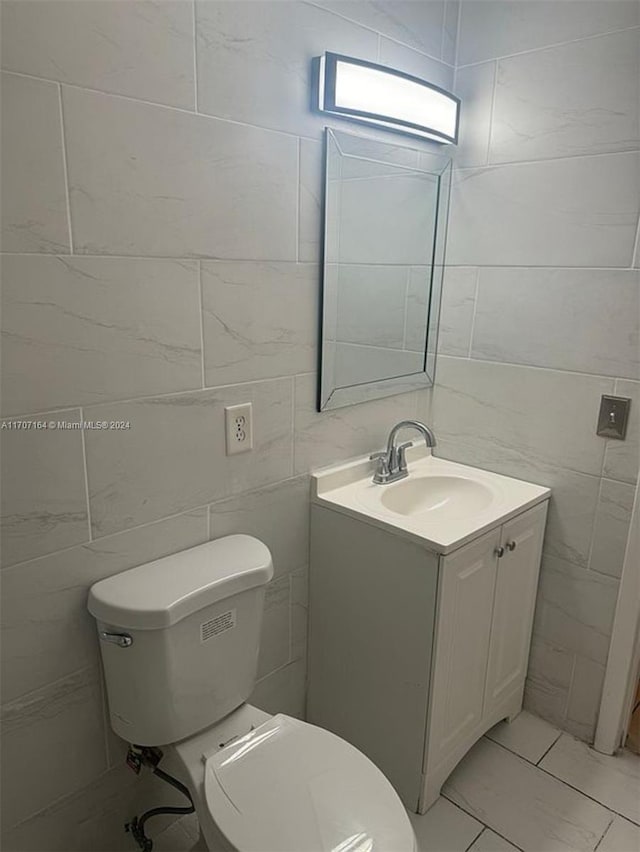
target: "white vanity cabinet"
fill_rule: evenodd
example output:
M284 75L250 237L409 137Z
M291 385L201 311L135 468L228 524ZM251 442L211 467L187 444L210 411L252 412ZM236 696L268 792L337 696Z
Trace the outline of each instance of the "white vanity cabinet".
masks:
M434 552L426 544L329 505L312 504L312 521L308 719L342 736L368 755L388 777L409 809L423 813L436 801L445 780L470 747L499 720L515 716L521 710L548 500L548 494L539 502L444 554Z
M521 708L527 667L547 507L546 500L440 560L435 642L430 704L424 755L424 782L418 807L422 813L437 799L442 785L455 766L477 739L499 720L516 715Z

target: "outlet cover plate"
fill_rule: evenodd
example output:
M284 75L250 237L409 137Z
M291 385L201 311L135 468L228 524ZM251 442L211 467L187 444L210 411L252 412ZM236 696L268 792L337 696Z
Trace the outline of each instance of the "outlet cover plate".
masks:
M252 406L251 402L225 407L225 420L226 454L231 455L253 450L253 437Z
M629 398L606 395L602 395L597 428L597 435L608 438L624 440L626 433L631 399Z

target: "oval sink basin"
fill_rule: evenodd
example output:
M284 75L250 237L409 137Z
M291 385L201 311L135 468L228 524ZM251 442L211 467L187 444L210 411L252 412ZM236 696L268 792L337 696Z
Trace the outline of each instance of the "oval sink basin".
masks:
M391 512L406 516L443 511L450 515L457 515L480 512L488 508L494 499L491 490L482 483L461 477L432 475L434 476L413 476L389 486L379 486L382 490L379 497L381 505Z

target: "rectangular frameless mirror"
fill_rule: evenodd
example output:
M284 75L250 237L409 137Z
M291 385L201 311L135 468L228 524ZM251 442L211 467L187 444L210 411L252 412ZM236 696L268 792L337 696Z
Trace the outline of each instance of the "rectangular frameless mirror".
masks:
M450 156L387 143L326 128L325 215L322 334L319 411L433 385L441 288L443 271L451 169Z

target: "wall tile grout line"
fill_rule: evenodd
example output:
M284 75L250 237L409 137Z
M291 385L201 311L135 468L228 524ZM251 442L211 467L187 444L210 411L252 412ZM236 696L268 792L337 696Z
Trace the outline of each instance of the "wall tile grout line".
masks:
M289 666L293 663L291 661L287 661L287 662L281 665L267 673L263 675L258 679L256 681L256 686L275 674L285 670ZM281 579L280 577L276 579Z
M199 260L206 261L215 261L227 263L296 263L292 258L256 258L222 257L214 255L168 255L98 254L87 252L74 252L74 258L101 259L107 260L111 259L194 262ZM583 266L550 264L533 266L524 264L517 265L511 264L500 265L492 264L478 264L474 263L452 264L447 263L447 268L458 269L531 269L535 270L546 269L581 271L635 273L639 271L636 267L622 266ZM0 256L33 257L58 257L68 260L69 254L57 252L17 252L0 250ZM296 262L301 266L317 266L318 261L301 260ZM307 140L319 144L318 140Z
M291 484L297 480L301 480L310 475L307 472L286 477L284 479L251 488L238 494L221 497L207 504L210 509L226 502L232 497L246 496L248 497L269 489L278 487L287 484Z
M295 416L296 418L296 379L295 375L291 377L291 411L290 422L291 444L290 467L291 479L296 477L295 451L296 445Z
M569 717L569 710L578 662L577 663L578 654L574 653L572 658L571 671L569 679L569 683L566 694L566 702L562 719L563 723L566 723ZM595 526L595 515L594 518L594 524L591 526ZM587 561L587 567L589 562L589 557ZM590 570L588 566L586 570Z
M637 224L635 240L632 252L632 255L629 269L633 270L638 268L633 266L636 257L640 257L640 212L638 218L638 224ZM640 275L640 269L638 273Z
M202 260L198 259L198 281L199 293L200 331L201 353L202 390L206 389L206 376L205 353L204 309L204 298L203 289L202 266Z
M292 373L218 385L188 388L160 393L145 394L141 396L117 398L98 402L83 403L82 407L91 408L134 403L200 393L207 392L221 392L231 388L281 381L299 376L309 376L316 375L318 371L308 371L304 373ZM534 370L543 373L555 373L565 376L569 375L613 383L617 380L639 384L640 380L628 377L616 377L572 370L564 370L557 368L532 364L501 361L441 353L439 357L457 361L473 361L481 364L498 366L524 370ZM1 420L21 420L34 419L47 414L78 410L81 405L75 404L34 412L20 412L2 415ZM619 482L627 482L627 480L619 480L614 477L606 477ZM601 474L587 474L597 476Z
M292 603L293 599L292 594L292 577L290 572L288 575L288 593L289 597L288 618L288 633L289 645L288 662L290 663L294 662L293 653L293 608Z
M196 505L175 513L111 532L105 535L95 536L91 538L57 550L51 551L13 563L4 565L0 569L0 576L3 571L8 571L30 563L49 558L79 548L106 542L110 539L119 536L147 527L151 528L155 525L178 518L193 514L203 509L207 509L207 522L209 522L210 508L225 502L231 498L249 496L273 488L294 482L309 476L308 472L296 474L292 472L284 478L219 498L210 503Z
M42 814L45 814L55 809L67 800L71 800L81 794L85 791L90 789L95 783L103 778L113 771L113 767L107 767L106 769L86 784L53 800L52 802L34 812L28 816L22 818L11 827L14 829L21 827Z
M10 699L0 705L5 713L14 705L31 704L41 700L37 694L56 688L60 685L81 675L85 672L97 672L99 675L99 664L97 661L94 665L89 664L73 670L43 685L27 691Z
M55 810L56 806L60 805L67 800L72 800L91 788L95 783L112 771L108 765L106 768L87 783L72 789L56 799L54 801L22 818L16 823L10 827L10 830L15 830L35 819L40 815Z
M603 453L603 459L600 472L598 489L597 493L595 513L593 523L590 530L589 539L589 544L587 558L587 567L591 570L591 564L595 539L595 532L597 523L598 513L600 508L602 492L604 460L606 456L606 441ZM570 692L573 685L573 677L575 673L575 663L571 678L569 692Z
M13 70L6 68L1 68L1 72L7 74L52 83L72 89L76 89L96 94L119 98L126 100L151 106L155 106L190 115L196 115L200 114L194 110L160 102L148 100L125 94L78 84L61 81L55 78Z
M302 139L298 136L296 147L296 204L295 227L295 263L300 263L300 236L301 230L300 226L301 208L301 151Z
M491 153L493 137L496 95L498 86L499 60L493 60L493 77L491 97L489 112L489 130L487 136L486 166L490 166Z
M152 101L116 92L84 86L77 84L59 81L54 78L31 74L4 68L2 72L7 74L54 83L60 86L64 85L70 88L106 96L130 101L186 114L242 126L282 135L291 138L306 139L317 143L320 139L316 136L306 136L284 130L264 126L203 112L156 101ZM632 153L640 149L632 148L624 151L611 151L582 154L572 154L562 157L553 157L527 161L507 161L503 163L490 164L494 166L517 165L585 157L606 156L618 154ZM507 57L495 57L455 68L456 72L460 69L498 61ZM475 170L483 166L476 167L459 167L457 171L464 171ZM442 61L427 54L421 54L432 60L440 62ZM612 32L624 32L638 27L632 27ZM610 32L587 38L596 38L600 35L610 35ZM403 45L414 51L409 45ZM410 147L409 141L405 147ZM586 39L579 39L575 41L581 41ZM565 42L570 44L575 42Z
M411 267L407 265L404 287L404 306L403 319L402 342L402 347L397 348L395 347L387 347L395 351L406 351L407 347L407 330L409 306L408 303L411 274Z
M69 413L81 410L79 405L67 405L69 406L55 407L35 412L28 414L24 412L20 412L15 414L7 414L2 416L1 420L3 421L20 420L32 418L43 418L45 415Z
M456 29L454 51L454 82L457 82L460 36L461 26L463 7L461 2L458 3L458 13L456 25Z
M74 254L74 259L106 259L164 261L192 263L198 261L205 261L229 263L268 263L297 264L303 266L316 266L318 262L305 260L297 261L291 257L285 258L246 258L196 254L190 255L146 255L106 253L100 254L89 252L76 252ZM59 258L69 260L69 254L58 252L16 252L0 251L0 256ZM628 271L627 266L623 270ZM576 267L580 269L587 267Z
M475 329L476 317L478 303L480 280L480 268L476 266L475 274L474 295L474 299L471 324L469 336L469 342L467 359L472 359L473 343Z
M588 575L594 575L594 577L604 578L610 581L612 585L618 585L619 578L594 570L566 556L560 556L551 550L543 549L543 558L556 559L568 564L582 572L584 572ZM545 641L544 636L535 631L533 635ZM599 478L594 475L584 474L584 476L590 476L593 480ZM599 662L599 660L586 657L593 662Z
M70 189L68 173L68 161L66 139L62 87L62 83L57 83L60 121L61 131L62 159L63 173L68 231L70 255L74 255L74 247L72 221L70 194Z
M559 42L555 42L532 48L508 54L503 54L468 63L457 65L459 69L472 67L483 64L489 61L496 60L508 59L519 56L536 53L564 46L592 40L625 32L640 29L640 25L632 25L632 26L586 35L575 39L571 39Z
M190 394L201 394L205 392L222 392L230 388L244 387L249 385L264 384L287 380L298 374L286 374L277 376L260 378L214 386L196 387L135 397L121 398L99 402L84 403L84 408L92 408L115 405L121 405L140 402L144 403L152 400L183 396ZM26 413L22 412L15 414L3 416L2 420L34 419L40 415L61 411L70 411L79 409L81 405L65 406L61 409L52 409L42 412Z
M586 266L547 264L540 264L533 266L529 264L512 264L497 265L494 263L452 263L447 265L448 268L461 269L477 268L482 269L511 269L518 270L522 269L533 270L544 270L548 269L557 270L587 271L604 272L602 271L628 273L637 271L637 267L619 266Z
M200 504L191 508L185 509L179 512L109 533L105 535L99 536L56 550L13 563L2 566L0 572L18 568L27 564L52 557L75 549L105 542L112 538L161 523L192 514L204 508L208 508L209 504ZM291 477L281 482L288 482ZM217 502L229 499L226 497ZM279 483L269 483L275 485ZM250 492L240 492L244 494Z
M496 365L517 368L538 370L546 372L558 373L564 375L573 375L577 377L585 377L613 382L617 379L624 381L640 382L640 380L626 377L614 376L571 370L566 370L558 368L525 363L502 361L476 357L471 360L488 365ZM470 360L457 355L443 355L441 357L454 360Z
M83 462L85 497L87 512L87 517L89 538L89 542L93 541L93 530L91 514L90 495L89 486L86 441L84 428L80 428L81 438L81 442ZM84 423L84 409L80 406L80 422Z
M111 751L109 745L109 738L110 724L108 702L108 697L101 659L98 665L98 675L101 700L103 731L104 748L105 752L105 764L108 771L111 767Z
M196 0L192 0L193 32L193 64L194 86L194 101L195 111L197 114L199 110L198 95L198 77L197 62L198 46L197 9L197 4Z
M391 36L382 33L363 23L333 10L328 9L320 4L306 0L302 1L307 5L313 6L336 17L343 19L360 28L376 34L401 46L420 54L425 57L434 61L446 65L450 68L454 68L454 66L438 57L428 53Z
M316 142L320 141L320 136L301 136L297 133L242 121L173 105L143 99L120 93L69 83L63 83L53 78L4 69L2 69L2 73L51 83L73 89L141 104L193 116L198 116L202 118L250 128L270 133L275 133L292 139L301 138ZM410 147L408 142L405 147Z
M473 166L456 166L457 173L471 172L494 171L499 169L559 162L564 162L571 160L593 159L604 157L627 156L640 153L640 148L632 147L624 150L601 151L586 153L572 153L561 156L543 157L536 159L495 161ZM618 267L595 267L597 268L630 269L626 264ZM578 268L592 268L590 267L574 267Z
M586 570L595 575L599 577L609 578L609 579L619 583L620 578L616 576L611 574L607 574L594 568L589 567L585 568L582 566L575 566L578 567L582 567ZM619 484L628 484L630 488L634 489L635 485L633 484L620 482ZM590 657L586 657L586 659L596 663L598 662L597 660L593 660L592 661Z

